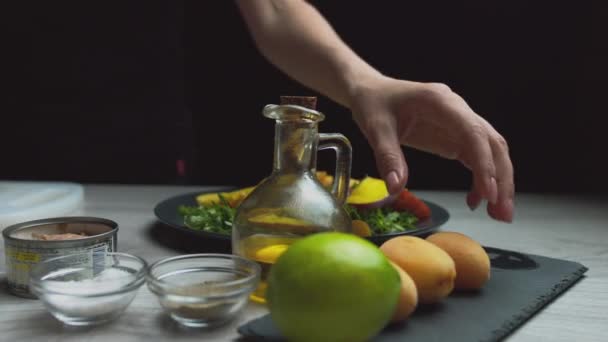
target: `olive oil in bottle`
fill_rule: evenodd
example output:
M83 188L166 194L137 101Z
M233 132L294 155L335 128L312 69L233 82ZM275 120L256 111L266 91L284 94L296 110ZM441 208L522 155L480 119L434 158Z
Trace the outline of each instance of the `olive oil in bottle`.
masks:
M275 137L273 171L270 176L260 183L241 203L236 214L232 231L232 245L233 253L256 261L262 266L261 284L252 296L252 300L264 303L268 275L272 266L282 254L298 239L311 234L328 231L351 232L351 220L343 206L347 196L350 178L351 150L349 141L342 134L328 134L318 133L318 123L324 119L324 115L315 110L316 99L307 97L282 97L282 105L267 105L263 111L264 116L275 120ZM334 182L331 192L324 188L316 177L316 155L318 149L332 149L336 151L337 161Z

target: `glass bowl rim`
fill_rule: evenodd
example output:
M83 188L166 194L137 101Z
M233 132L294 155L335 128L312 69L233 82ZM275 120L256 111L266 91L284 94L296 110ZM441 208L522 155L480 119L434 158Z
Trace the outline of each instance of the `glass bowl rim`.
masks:
M50 258L42 261L35 265L30 273L29 281L29 285L33 292L37 292L38 296L46 294L53 294L64 295L73 297L86 298L100 297L124 293L132 291L138 288L144 283L146 274L148 267L148 263L141 257L131 254L119 252L105 252L105 256L117 256L122 258L126 258L134 260L140 263L142 267L133 274L134 280L118 288L99 292L84 294L76 294L65 291L52 290L45 287L43 277L54 271L45 272L41 275L39 274L44 265L46 265L52 262L77 255L88 255L90 252L79 252Z
M175 262L191 259L204 259L211 260L215 259L228 260L232 260L244 263L252 269L247 276L240 279L215 283L212 285L216 288L237 287L240 289L223 294L193 295L183 295L183 297L202 298L223 298L241 295L249 290L253 290L261 275L261 268L259 264L251 260L234 254L212 253L199 253L195 254L187 254L164 258L153 263L148 267L146 277L149 289L156 294L171 294L172 290L175 286L151 274L155 268ZM226 267L218 267L229 271L235 273L236 268ZM249 287L244 285L250 284Z

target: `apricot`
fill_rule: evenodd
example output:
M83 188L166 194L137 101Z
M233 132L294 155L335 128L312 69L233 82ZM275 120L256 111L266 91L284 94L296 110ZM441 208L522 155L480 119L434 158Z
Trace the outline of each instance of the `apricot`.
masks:
M416 286L418 297L418 301L423 304L429 304L438 302L449 295L453 291L456 274L455 263L447 253L435 245L421 238L413 236L400 236L388 240L383 243L380 248L387 258L395 263L405 271L413 280Z
M455 263L457 275L455 281L455 288L462 290L476 290L482 288L486 282L490 279L490 259L487 253L479 243L471 238L461 233L445 231L433 234L427 238L427 241L434 244L451 256Z
M333 185L334 177L326 172L327 171L317 171L316 174L317 179L324 187L329 188Z
M330 188L333 184L334 179L333 175L332 175L325 171L316 171L315 175L316 175L318 181L325 187ZM361 182L361 180L353 178L350 178L349 186L349 190L353 188Z
M416 309L418 301L418 293L414 282L410 276L399 266L395 263L389 260L390 262L400 275L401 283L401 288L397 306L394 314L391 320L393 322L398 322L407 319Z
M352 220L352 225L351 223L352 231L353 233L361 237L368 237L372 235L372 231L369 225L364 221L355 219L356 220Z

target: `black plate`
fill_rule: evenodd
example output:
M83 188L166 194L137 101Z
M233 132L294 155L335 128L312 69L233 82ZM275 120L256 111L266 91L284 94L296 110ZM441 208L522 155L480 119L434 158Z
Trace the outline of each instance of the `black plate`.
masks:
M183 194L169 198L161 202L154 208L154 212L158 219L165 224L173 228L186 231L200 237L208 239L216 239L229 241L232 238L228 235L190 229L184 225L183 219L178 212L178 207L182 205L193 206L197 205L196 197L204 192L199 192ZM437 204L423 200L429 207L431 211L431 216L428 220L421 221L416 224L417 229L405 232L372 236L367 238L376 244L380 244L393 237L404 235L410 235L424 237L435 231L449 219L449 214L447 210ZM232 188L226 189L217 189L212 192L235 190Z

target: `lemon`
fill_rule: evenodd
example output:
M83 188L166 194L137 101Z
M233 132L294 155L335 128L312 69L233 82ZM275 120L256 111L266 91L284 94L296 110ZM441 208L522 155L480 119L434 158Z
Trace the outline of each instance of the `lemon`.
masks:
M271 264L275 262L279 257L282 254L288 249L289 245L285 244L279 244L275 245L271 245L260 249L256 251L255 256L255 261L263 262Z
M370 177L365 177L357 186L353 188L347 200L347 204L358 204L373 203L381 200L389 196L389 194L386 183L381 179Z
M291 245L278 259L271 269L268 280L267 301L272 319L286 338L291 341L345 341L352 342L368 340L382 330L393 316L400 294L400 276L377 246L362 238L346 233L329 232L315 234L304 238Z

